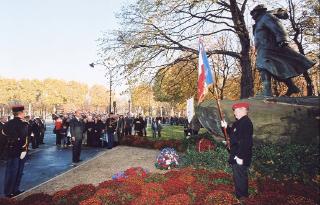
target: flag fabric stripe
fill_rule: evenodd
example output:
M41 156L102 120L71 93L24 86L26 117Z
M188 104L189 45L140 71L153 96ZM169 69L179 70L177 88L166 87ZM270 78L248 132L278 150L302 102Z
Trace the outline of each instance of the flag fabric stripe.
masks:
M214 82L213 79L212 73L207 56L203 45L202 41L199 41L199 51L198 70L198 103L201 103L204 99L204 97L207 91L207 87Z

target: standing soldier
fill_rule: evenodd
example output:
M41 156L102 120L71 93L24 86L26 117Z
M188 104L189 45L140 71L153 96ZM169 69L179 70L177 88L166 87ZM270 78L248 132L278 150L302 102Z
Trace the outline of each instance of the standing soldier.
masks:
M81 161L80 158L82 141L83 137L83 133L85 132L85 125L82 119L81 118L81 114L79 110L75 111L75 116L70 122L70 129L71 137L73 144L73 152L72 159L73 163L77 163Z
M12 197L18 195L23 192L19 190L19 189L24 167L25 159L28 149L28 124L23 121L24 117L24 106L19 105L12 107L12 111L15 118L5 124L3 128L2 133L7 139L7 160L5 176L4 185L4 192L7 197Z
M221 121L221 126L228 129L227 130L230 137L230 141L231 145L230 150L229 162L232 168L233 173L233 177L235 189L235 194L238 199L242 202L249 196L248 189L248 170L251 163L252 158L253 136L253 126L252 122L248 116L249 104L245 102L241 102L233 105L232 107L236 120L231 127L228 126L226 121Z
M4 135L2 133L3 128L5 124L7 121L7 117L3 116L1 117L0 118L0 159L2 159L4 153L4 149L6 145L6 139Z

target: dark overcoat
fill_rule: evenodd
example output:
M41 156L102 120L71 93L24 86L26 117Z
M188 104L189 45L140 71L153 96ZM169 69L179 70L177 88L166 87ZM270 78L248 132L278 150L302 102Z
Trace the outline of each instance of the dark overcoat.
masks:
M256 23L254 26L254 34L255 46L257 51L256 64L259 70L266 70L272 74L280 79L285 79L297 76L303 73L312 67L315 63L291 48L287 46L283 47L279 47L277 43L284 41L288 41L288 37L287 34L278 18L269 12L265 12L257 18Z
M253 136L253 125L251 121L247 115L241 118L233 123L232 127L228 127L227 131L230 137L230 150L229 163L231 164L235 164L236 162L234 158L236 156L241 159L243 159L243 165L248 166L250 166L252 158Z
M76 140L82 140L84 131L85 131L85 125L82 119L73 118L70 122L70 130L71 136L76 138Z

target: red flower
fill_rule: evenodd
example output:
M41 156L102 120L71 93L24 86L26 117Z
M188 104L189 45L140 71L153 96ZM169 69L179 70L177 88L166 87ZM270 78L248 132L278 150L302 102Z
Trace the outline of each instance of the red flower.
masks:
M261 193L253 197L249 197L245 202L246 205L288 205L286 201L286 196L284 195L280 192L266 192L262 194Z
M191 184L195 182L196 180L197 179L193 176L188 174L184 174L180 176L179 175L178 179L183 182L187 184Z
M234 192L234 188L233 185L227 184L213 184L209 186L209 189L215 191L213 190L218 190L227 192L232 193Z
M63 190L59 191L53 194L52 201L53 201L55 205L62 205L67 204L68 199L67 199L69 191L67 190Z
M186 194L178 194L170 196L169 197L162 201L161 205L187 205L191 204L191 200L189 196Z
M108 188L113 189L119 186L120 182L115 180L110 180L102 182L98 185L97 189L104 188Z
M52 200L52 196L49 195L44 193L35 193L37 194L33 194L26 197L20 202L20 204L27 205L44 204L42 205L46 204L48 205L53 204Z
M206 185L196 182L195 183L189 184L187 192L192 198L193 200L194 201L200 204L203 204L203 200L207 194L208 190L206 186Z
M93 198L89 198L85 200L80 202L79 205L103 205L103 204L99 199L92 197Z
M141 193L141 185L139 184L126 181L123 183L122 183L118 189L119 192L122 193L127 193L133 196L135 196L135 197L140 195Z
M205 204L223 205L232 205L236 203L237 201L233 195L231 193L224 191L222 191L216 190L208 194L205 200Z
M181 193L186 193L187 188L188 188L187 184L182 181L178 179L169 179L166 183L162 185L163 188L168 195L171 195Z
M88 198L92 196L95 192L95 186L91 184L81 184L76 186L71 189L70 190L67 197L68 205L78 204L79 202Z
M163 188L160 184L156 183L150 183L143 185L141 188L141 196L144 196L152 198L163 198L165 196L165 192Z
M210 140L203 138L199 140L196 144L196 150L199 152L211 151L215 149L215 146Z
M315 205L318 204L313 201L313 200L303 197L304 196L293 195L289 195L287 198L287 204L290 205Z
M225 179L232 180L232 176L229 174L225 172L220 171L218 172L214 172L209 174L210 179L214 180L215 179L221 179L221 178Z
M173 171L166 172L164 175L169 179L174 179L178 178L181 174L180 171L176 170L171 170Z
M156 205L160 204L159 199L161 198L159 197L155 197L151 198L150 196L141 196L137 198L132 201L130 205Z
M135 176L146 177L148 173L143 168L139 167L132 167L128 169L124 172L125 175L129 177L131 176Z
M115 193L110 189L106 188L102 188L98 190L97 190L95 194L94 193L94 197L100 199L103 203L104 204L113 203L117 201L117 197Z

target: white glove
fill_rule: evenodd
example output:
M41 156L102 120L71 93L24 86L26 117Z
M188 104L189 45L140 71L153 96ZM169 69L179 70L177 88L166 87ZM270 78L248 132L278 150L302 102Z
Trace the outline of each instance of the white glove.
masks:
M221 127L226 128L227 128L227 124L228 125L226 121L224 120L222 121L221 122Z
M236 156L233 158L235 159L237 164L239 165L243 165L243 159L241 159Z
M25 158L27 152L25 151L24 151L20 154L20 158L21 160Z

